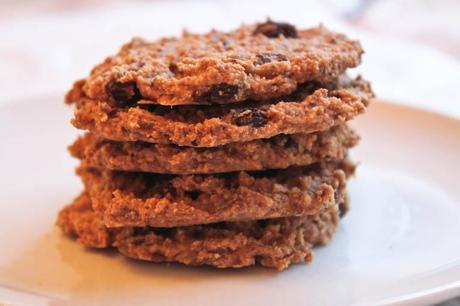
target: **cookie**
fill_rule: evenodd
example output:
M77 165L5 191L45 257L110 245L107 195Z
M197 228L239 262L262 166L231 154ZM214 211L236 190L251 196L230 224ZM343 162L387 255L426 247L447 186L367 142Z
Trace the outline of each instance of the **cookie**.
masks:
M326 207L334 206L343 201L347 175L353 173L353 164L346 162L322 162L306 167L293 167L282 170L270 170L258 172L239 172L209 175L192 175L178 176L147 173L133 173L86 168L80 168L78 172L91 198L94 210L102 213L105 225L109 227L135 226L172 227L228 221L263 219L299 215L314 215Z
M305 166L323 160L339 160L344 158L348 149L356 145L359 138L347 125L343 124L326 131L306 134L278 135L269 139L262 139L245 142L231 143L223 146L207 148L179 147L175 145L144 143L146 142L120 142L105 140L93 134L89 133L79 138L69 149L72 155L82 160L82 166L114 170L176 174L199 174L231 172L245 170L282 169L292 166Z
M294 263L307 262L312 261L312 246L326 244L332 237L339 222L339 211L336 205L332 206L316 215L312 216L279 218L268 220L233 222L223 222L213 224L171 228L132 227L116 228L109 228L105 227L100 215L92 210L89 196L83 192L72 204L64 208L59 214L57 223L65 233L77 237L82 244L95 248L116 247L124 255L137 259L154 262L177 262L188 265L208 265L220 268L240 268L257 264L282 270Z
M236 105L188 106L167 107L148 104L139 104L126 108L113 107L108 103L89 99L82 96L81 88L75 88L73 95L81 97L77 100L75 113L72 122L76 128L89 130L104 138L119 141L139 141L197 147L213 147L233 142L241 142L264 138L268 138L281 134L309 133L325 130L349 120L365 111L369 101L373 96L369 83L360 78L351 79L344 76L331 83L325 84L305 84L293 94L280 100L245 103Z
M84 92L90 99L103 100L117 106L131 104L141 99L145 99L157 104L170 105L197 104L229 104L249 99L262 100L279 97L293 92L298 85L312 80L326 82L334 80L348 68L358 66L363 51L358 41L348 39L345 35L329 31L323 26L298 31L293 25L268 21L264 23L240 27L233 31L227 32L213 31L200 35L184 32L182 37L162 38L152 42L137 38L124 45L116 55L107 58L93 69L84 83Z

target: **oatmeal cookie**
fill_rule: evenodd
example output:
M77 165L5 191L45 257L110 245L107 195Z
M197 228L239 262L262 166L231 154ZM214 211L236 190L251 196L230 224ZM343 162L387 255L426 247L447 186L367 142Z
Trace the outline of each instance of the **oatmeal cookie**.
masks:
M233 142L241 142L264 138L268 138L281 134L310 133L329 129L333 126L349 120L365 111L369 101L373 96L369 83L360 78L352 79L344 76L331 83L327 84L305 84L293 94L280 100L252 102L235 105L190 106L167 107L148 104L138 104L125 108L113 107L105 102L93 100L83 97L77 98L75 114L72 122L76 128L88 130L104 138L119 141L139 141L197 147L213 147ZM79 96L82 90L76 89L74 95Z
M292 217L254 221L224 222L205 225L198 225L185 227L167 228L138 227L110 228L105 227L100 215L91 208L90 198L86 193L82 193L72 204L64 208L59 214L57 223L66 234L76 237L82 244L96 248L115 247L124 255L137 259L155 262L177 262L188 265L208 265L220 268L240 268L257 264L282 270L294 263L307 262L312 261L312 246L326 244L332 237L339 223L339 211L336 204L314 216Z
M347 176L353 172L354 166L345 160L344 162L322 162L306 167L293 167L282 170L271 170L255 172L241 172L207 175L192 175L178 176L147 173L134 173L86 168L80 168L78 172L90 197L95 211L102 213L105 225L109 227L135 226L172 227L213 223L223 221L234 221L272 218L299 215L314 215L326 207L336 205L343 201Z
M173 174L200 174L271 169L282 169L292 166L305 166L323 160L339 160L344 158L348 149L356 145L359 138L347 125L341 124L326 131L306 134L278 135L269 139L261 139L244 142L232 143L212 148L181 147L174 145L139 142L118 142L103 139L94 134L88 133L77 140L69 149L72 155L82 160L82 166L105 169L139 172L147 172Z
M326 82L334 80L348 68L357 66L360 62L363 51L359 42L349 39L345 35L329 31L323 25L305 30L298 30L292 25L270 21L263 23L245 26L229 32L224 32L213 30L205 34L192 34L185 32L182 37L162 38L152 42L137 38L124 45L116 55L107 58L93 69L89 77L82 81L85 94L92 99L108 101L112 105L127 105L143 99L162 105L204 104L226 104L244 101L248 99L261 100L279 97L293 92L298 85L312 80Z

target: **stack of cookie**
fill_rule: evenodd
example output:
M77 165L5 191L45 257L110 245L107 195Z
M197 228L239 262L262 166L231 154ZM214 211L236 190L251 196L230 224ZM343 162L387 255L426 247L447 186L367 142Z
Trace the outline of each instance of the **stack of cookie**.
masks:
M70 147L71 154L82 161L77 170L86 190L59 214L58 223L66 233L76 236L81 243L96 248L114 247L129 257L156 262L178 262L190 265L210 265L222 268L250 266L256 263L281 270L293 263L311 261L313 246L327 243L331 238L347 205L345 194L346 179L354 172L354 165L346 159L348 149L357 144L358 137L345 122L364 112L372 95L369 84L361 78L351 79L344 74L346 69L357 66L363 52L359 43L321 26L301 31L291 25L270 21L242 27L230 32L213 31L202 35L186 33L180 38L164 38L151 42L135 38L116 54L94 68L88 78L76 82L67 96L67 102L75 105L74 126L88 131Z

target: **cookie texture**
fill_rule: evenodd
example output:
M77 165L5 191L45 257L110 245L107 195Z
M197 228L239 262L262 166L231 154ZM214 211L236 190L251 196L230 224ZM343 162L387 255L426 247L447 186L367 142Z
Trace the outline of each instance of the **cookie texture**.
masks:
M304 166L323 160L340 160L345 158L348 149L358 144L359 137L347 125L341 124L326 131L306 134L278 135L269 139L262 139L245 142L232 143L218 147L208 148L179 147L175 145L159 144L140 142L118 142L103 139L94 134L89 133L79 138L69 149L72 155L82 160L82 166L104 169L143 172L178 174L200 174L271 169L282 169L292 166Z
M139 141L197 147L213 147L233 142L240 142L272 137L281 134L309 133L325 130L349 120L365 111L369 101L373 96L369 83L359 77L354 80L344 76L328 84L306 83L294 93L280 100L251 102L235 105L189 106L167 107L148 104L138 104L126 108L114 107L106 102L88 99L83 94L81 88L76 87L72 95L78 96L75 113L72 122L76 128L89 130L103 138L119 141Z
M243 101L248 99L261 100L279 97L293 92L298 85L312 80L326 82L334 80L348 68L357 66L360 62L363 51L358 41L348 39L345 35L329 31L323 25L300 31L291 25L268 20L264 23L244 26L229 32L224 32L213 30L205 34L192 34L185 32L182 37L161 38L152 42L137 38L124 45L116 55L107 58L93 69L88 77L82 81L85 94L92 99L108 101L111 105L129 105L141 99L148 100L152 103L167 105L196 104L226 104Z
M106 226L111 227L133 226L170 227L212 223L224 221L254 220L299 215L314 215L326 207L336 205L343 201L347 175L353 172L353 165L346 162L323 162L307 167L293 167L283 170L271 170L260 172L239 172L211 175L194 175L176 176L145 173L132 173L84 168L77 170L89 194L95 211L101 212Z
M66 234L74 236L85 245L98 248L115 247L126 256L142 260L156 262L177 262L189 265L208 265L220 268L239 268L257 264L282 270L295 263L312 261L312 246L326 244L332 237L339 222L339 211L337 206L332 206L315 216L293 217L254 221L226 222L204 225L170 228L131 227L117 228L107 228L98 213L93 211L91 207L90 198L86 193L82 193L72 204L64 208L59 214L57 223Z
M86 132L68 147L71 155L81 160L76 172L83 182L84 190L75 200L60 211L56 222L63 232L74 237L84 245L95 248L115 248L126 257L153 262L176 262L187 265L207 265L219 268L240 268L257 264L282 270L291 264L312 261L312 247L328 243L336 230L340 219L349 209L345 190L348 178L354 174L355 166L348 158L348 150L356 145L360 139L346 122L365 112L374 95L369 83L360 76L351 79L347 70L360 64L363 51L359 42L320 26L301 30L288 23L268 20L261 23L245 25L227 32L215 30L202 34L183 33L181 37L166 37L151 41L135 37L118 51L94 67L88 76L74 83L64 100L75 109L71 124Z

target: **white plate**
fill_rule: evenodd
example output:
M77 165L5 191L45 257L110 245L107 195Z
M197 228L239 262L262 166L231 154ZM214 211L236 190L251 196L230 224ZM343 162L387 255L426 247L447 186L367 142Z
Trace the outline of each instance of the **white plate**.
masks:
M336 236L330 245L316 250L314 261L309 265L296 265L281 273L261 268L226 270L143 263L126 259L111 251L92 251L63 236L53 224L58 210L76 196L82 187L72 171L77 162L68 156L65 146L73 141L76 133L68 122L71 111L64 106L60 98L50 97L0 106L0 304L63 305L116 305L121 304L192 305L265 305L410 304L431 303L460 294L460 185L458 177L460 170L460 122L428 112L382 103L374 103L369 113L354 122L363 138L361 145L353 151L353 157L361 162L356 179L350 183L351 211L344 220Z

